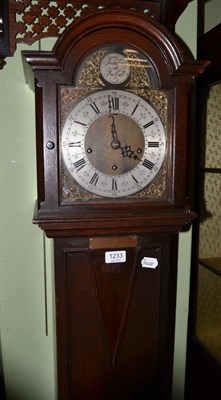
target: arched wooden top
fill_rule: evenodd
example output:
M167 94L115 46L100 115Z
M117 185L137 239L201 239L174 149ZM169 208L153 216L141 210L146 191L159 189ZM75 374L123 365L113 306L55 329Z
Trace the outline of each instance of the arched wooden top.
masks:
M65 66L70 63L70 58L74 67L81 59L85 54L96 46L113 42L128 41L128 44L134 44L143 49L147 48L147 52L151 54L153 61L159 67L166 72L162 72L165 76L182 75L193 77L203 72L205 63L186 58L183 50L177 39L171 34L169 30L156 20L148 16L128 10L102 10L95 14L86 17L77 21L69 28L64 33L57 41L52 51L48 52L36 52L24 51L23 55L27 63L31 66L33 70L49 70L60 71L65 70Z

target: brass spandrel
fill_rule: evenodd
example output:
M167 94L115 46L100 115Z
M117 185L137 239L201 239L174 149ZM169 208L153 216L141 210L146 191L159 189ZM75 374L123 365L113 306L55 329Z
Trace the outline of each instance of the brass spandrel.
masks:
M60 109L61 121L60 119L61 130L66 119L75 105L83 98L95 92L106 88L105 84L101 78L100 71L100 64L102 59L109 51L101 48L91 53L83 62L78 71L75 85L60 85ZM151 76L151 70L152 66L149 64L147 59L142 60L137 54L123 49L122 53L130 64L131 72L128 80L124 83L118 86L118 88L130 92L143 98L153 106L158 114L164 126L165 131L167 132L168 120L168 94L162 90L158 90L154 87L153 80ZM66 169L62 166L61 170L62 202L66 204L82 200L87 201L95 199L103 199L102 197L88 192L77 185ZM151 200L164 198L166 194L167 168L165 159L161 168L155 179L147 187L133 195L127 197L130 199L144 199Z

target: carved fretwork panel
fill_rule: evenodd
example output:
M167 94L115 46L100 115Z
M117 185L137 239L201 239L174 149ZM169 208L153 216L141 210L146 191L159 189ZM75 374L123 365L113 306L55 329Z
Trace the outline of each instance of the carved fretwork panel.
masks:
M77 0L6 0L0 3L0 69L5 65L4 58L13 55L16 49L17 43L22 43L31 44L36 41L46 37L60 37L66 29L72 25L76 20L92 13L99 12L108 9L124 9L133 10L158 20L170 30L173 31L178 18L191 0L154 0L150 1L142 0L122 0L117 2L114 0L91 0L84 2Z
M14 32L14 45L21 42L30 44L33 42L42 38L51 36L58 37L77 19L98 11L109 8L134 9L138 12L151 15L157 19L159 15L159 5L155 2L147 2L140 0L135 2L131 0L125 0L120 2L120 5L112 0L99 1L91 0L84 2L77 0L59 0L55 1L51 0L26 0L22 1L18 0L12 0L10 3L10 12L11 22L14 18L14 23L12 28Z

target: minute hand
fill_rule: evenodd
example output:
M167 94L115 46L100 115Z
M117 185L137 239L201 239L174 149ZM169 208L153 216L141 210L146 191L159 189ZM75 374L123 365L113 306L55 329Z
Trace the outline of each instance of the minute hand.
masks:
M115 150L121 148L121 144L119 140L118 141L118 137L116 127L114 116L111 113L110 116L112 119L111 130L112 138L111 147Z

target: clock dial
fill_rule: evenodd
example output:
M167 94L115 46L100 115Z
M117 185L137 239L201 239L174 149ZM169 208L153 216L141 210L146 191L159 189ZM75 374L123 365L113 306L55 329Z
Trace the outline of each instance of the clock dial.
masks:
M69 172L78 184L85 189L97 195L110 198L117 197L122 197L134 194L142 189L152 181L158 173L162 165L165 154L165 133L163 125L155 110L142 98L132 93L121 90L105 90L91 94L75 106L67 118L62 133L62 153L64 162Z
M127 80L130 74L130 66L127 60L122 54L118 53L109 53L101 60L100 67L100 71L103 78L108 82L112 84L120 84Z

